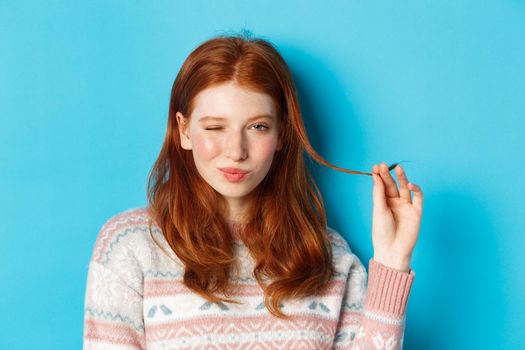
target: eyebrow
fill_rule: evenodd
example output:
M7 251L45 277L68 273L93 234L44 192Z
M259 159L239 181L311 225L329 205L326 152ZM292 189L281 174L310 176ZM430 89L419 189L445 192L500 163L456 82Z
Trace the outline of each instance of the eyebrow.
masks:
M206 116L199 119L199 123L201 123L207 121L221 121L226 119L226 118L218 116ZM253 120L266 118L267 119L273 120L275 118L271 115L267 114L260 114L262 115L257 115L252 117L247 120L249 122Z

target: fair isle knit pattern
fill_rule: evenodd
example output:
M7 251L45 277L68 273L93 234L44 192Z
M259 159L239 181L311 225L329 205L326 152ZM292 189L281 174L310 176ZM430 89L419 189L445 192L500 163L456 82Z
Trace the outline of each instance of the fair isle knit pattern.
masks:
M335 273L323 293L305 298L287 301L281 304L281 311L293 317L289 320L280 319L270 314L263 304L263 292L252 274L254 263L247 248L237 239L234 249L239 265L239 274L230 278L236 293L230 297L242 303L211 303L188 289L182 282L184 267L165 240L159 227L152 224L152 234L164 251L155 244L149 233L149 209L136 207L114 216L103 225L97 237L87 275L84 316L83 350L195 349L402 349L406 307L415 272L407 273L388 268L370 259L368 278L364 267L343 238L333 229L327 228L332 245Z

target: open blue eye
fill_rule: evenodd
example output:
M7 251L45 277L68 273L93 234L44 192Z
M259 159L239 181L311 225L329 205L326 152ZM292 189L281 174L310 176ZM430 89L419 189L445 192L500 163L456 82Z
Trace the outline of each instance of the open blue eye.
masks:
M269 129L269 127L263 124L256 124L252 126L255 127L256 130L260 130L263 131Z

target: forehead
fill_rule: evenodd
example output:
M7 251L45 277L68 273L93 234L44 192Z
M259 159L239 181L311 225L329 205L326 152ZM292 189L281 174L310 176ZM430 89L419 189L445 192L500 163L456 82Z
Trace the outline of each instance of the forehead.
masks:
M194 98L192 116L200 119L205 117L238 118L246 119L258 116L266 116L274 119L276 115L274 103L271 97L267 94L255 91L241 86L232 82L211 86L198 93Z

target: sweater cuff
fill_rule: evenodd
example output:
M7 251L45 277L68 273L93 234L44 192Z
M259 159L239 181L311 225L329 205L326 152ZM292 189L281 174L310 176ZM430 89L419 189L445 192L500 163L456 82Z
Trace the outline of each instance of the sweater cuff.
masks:
M368 284L366 298L366 305L368 310L376 313L385 314L394 317L401 318L405 315L407 302L415 274L413 270L407 272L403 272L386 266L370 258L369 265L369 271Z

